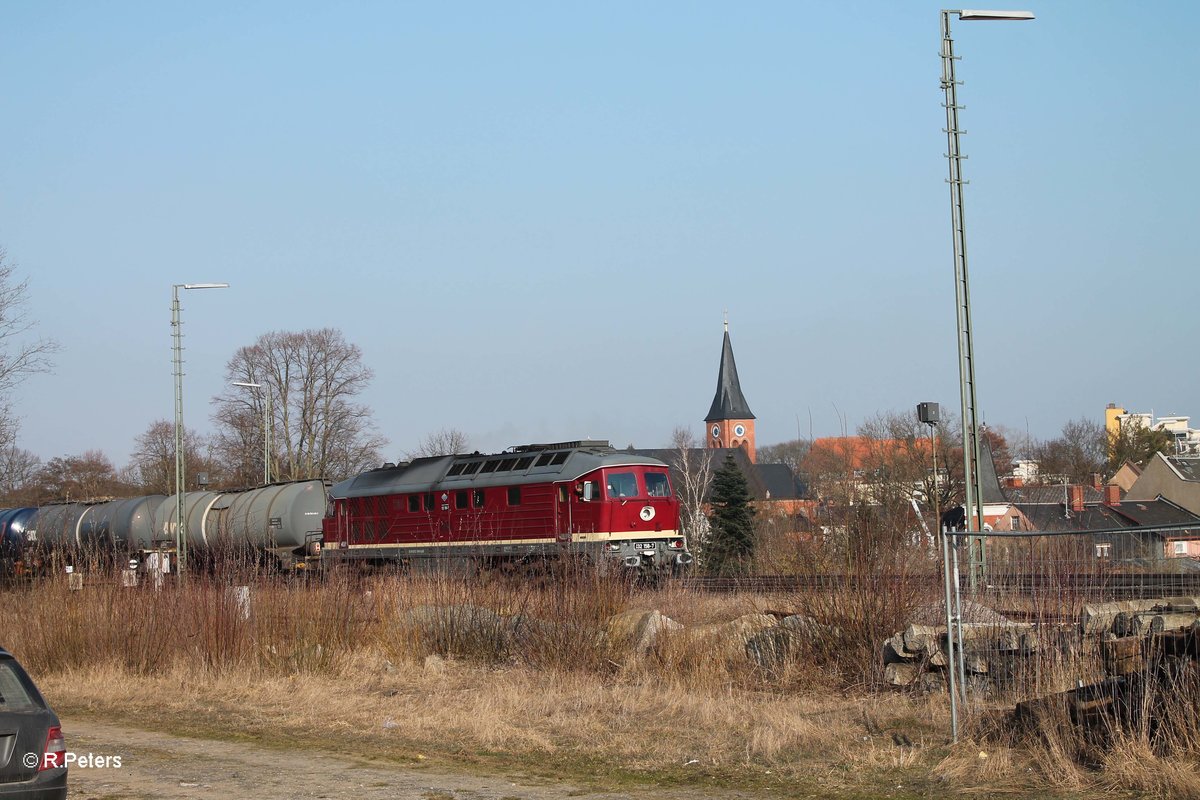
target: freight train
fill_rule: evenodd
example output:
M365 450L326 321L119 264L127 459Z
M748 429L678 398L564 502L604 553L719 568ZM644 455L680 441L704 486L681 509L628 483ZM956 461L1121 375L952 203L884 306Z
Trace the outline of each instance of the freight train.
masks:
M607 441L585 440L513 447L503 453L436 456L382 466L331 486L320 479L277 484L243 492L185 492L183 537L191 552L202 556L223 546L249 548L284 569L315 569L335 564L427 566L449 563L513 564L566 554L589 557L598 564L651 572L680 571L693 560L678 525L679 509L664 462L613 450ZM173 551L176 537L177 497L156 495L94 503L67 503L0 511L0 551L7 569L15 572L55 555L95 552L120 556Z

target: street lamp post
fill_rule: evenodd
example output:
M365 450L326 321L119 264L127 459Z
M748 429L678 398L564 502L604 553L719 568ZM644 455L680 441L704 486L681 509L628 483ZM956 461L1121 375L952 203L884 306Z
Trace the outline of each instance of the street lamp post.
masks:
M962 155L960 143L959 110L955 63L960 57L955 55L949 20L955 14L962 20L1029 20L1035 17L1030 11L990 11L964 10L941 10L941 53L942 73L941 82L945 97L946 122L953 237L960 395L962 420L965 497L964 507L967 530L983 531L982 479L977 468L980 460L979 427L977 412L975 359L973 345L963 194Z
M176 496L175 539L177 574L182 581L186 570L186 536L184 532L185 514L184 502L185 476L183 401L182 340L179 294L181 288L186 290L228 288L228 283L191 283L189 284L173 284L172 289L172 319L175 419L175 492Z
M271 470L270 463L271 455L272 423L273 419L272 408L272 396L269 388L259 383L235 381L231 385L255 389L262 389L265 396L263 426L264 450L264 486L271 484Z

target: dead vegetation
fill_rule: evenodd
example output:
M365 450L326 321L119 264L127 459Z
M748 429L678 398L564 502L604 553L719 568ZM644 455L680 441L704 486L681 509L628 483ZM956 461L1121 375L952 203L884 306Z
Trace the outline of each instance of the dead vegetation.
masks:
M183 586L123 588L118 580L92 574L78 592L59 579L12 590L0 614L3 644L25 661L59 709L194 734L254 737L284 745L291 740L359 753L365 745L392 759L434 759L612 783L732 782L745 787L781 786L795 794L920 796L937 790L976 793L1138 792L1161 797L1196 796L1197 704L1189 694L1163 724L1138 730L1116 727L1105 748L1097 748L1064 714L1048 717L1032 729L1020 729L981 705L971 709L965 740L951 747L945 694L902 693L878 688L880 638L868 657L865 643L896 619L855 623L855 616L883 606L880 597L713 595L671 584L655 591L569 567L560 574L534 576L328 576L321 580L282 580L235 569L219 578L196 575ZM765 630L778 631L786 614L813 621L787 658L767 669L747 655L747 642ZM916 600L915 593L893 589L887 597ZM990 698L993 709L1012 710L1008 699ZM249 604L232 589L249 586Z

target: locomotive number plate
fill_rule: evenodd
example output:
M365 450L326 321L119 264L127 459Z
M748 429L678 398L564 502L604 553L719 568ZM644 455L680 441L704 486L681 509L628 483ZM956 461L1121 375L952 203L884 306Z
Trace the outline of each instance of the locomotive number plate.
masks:
M652 550L656 548L656 542L635 542L634 545L635 549L644 550Z

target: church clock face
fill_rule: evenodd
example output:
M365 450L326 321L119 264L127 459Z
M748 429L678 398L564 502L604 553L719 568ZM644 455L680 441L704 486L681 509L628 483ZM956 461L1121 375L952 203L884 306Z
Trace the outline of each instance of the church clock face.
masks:
M745 426L741 424L739 424L734 427L734 432L735 436L740 437L744 436L746 431Z
M720 425L714 424L711 430L712 437L715 439L720 439Z

